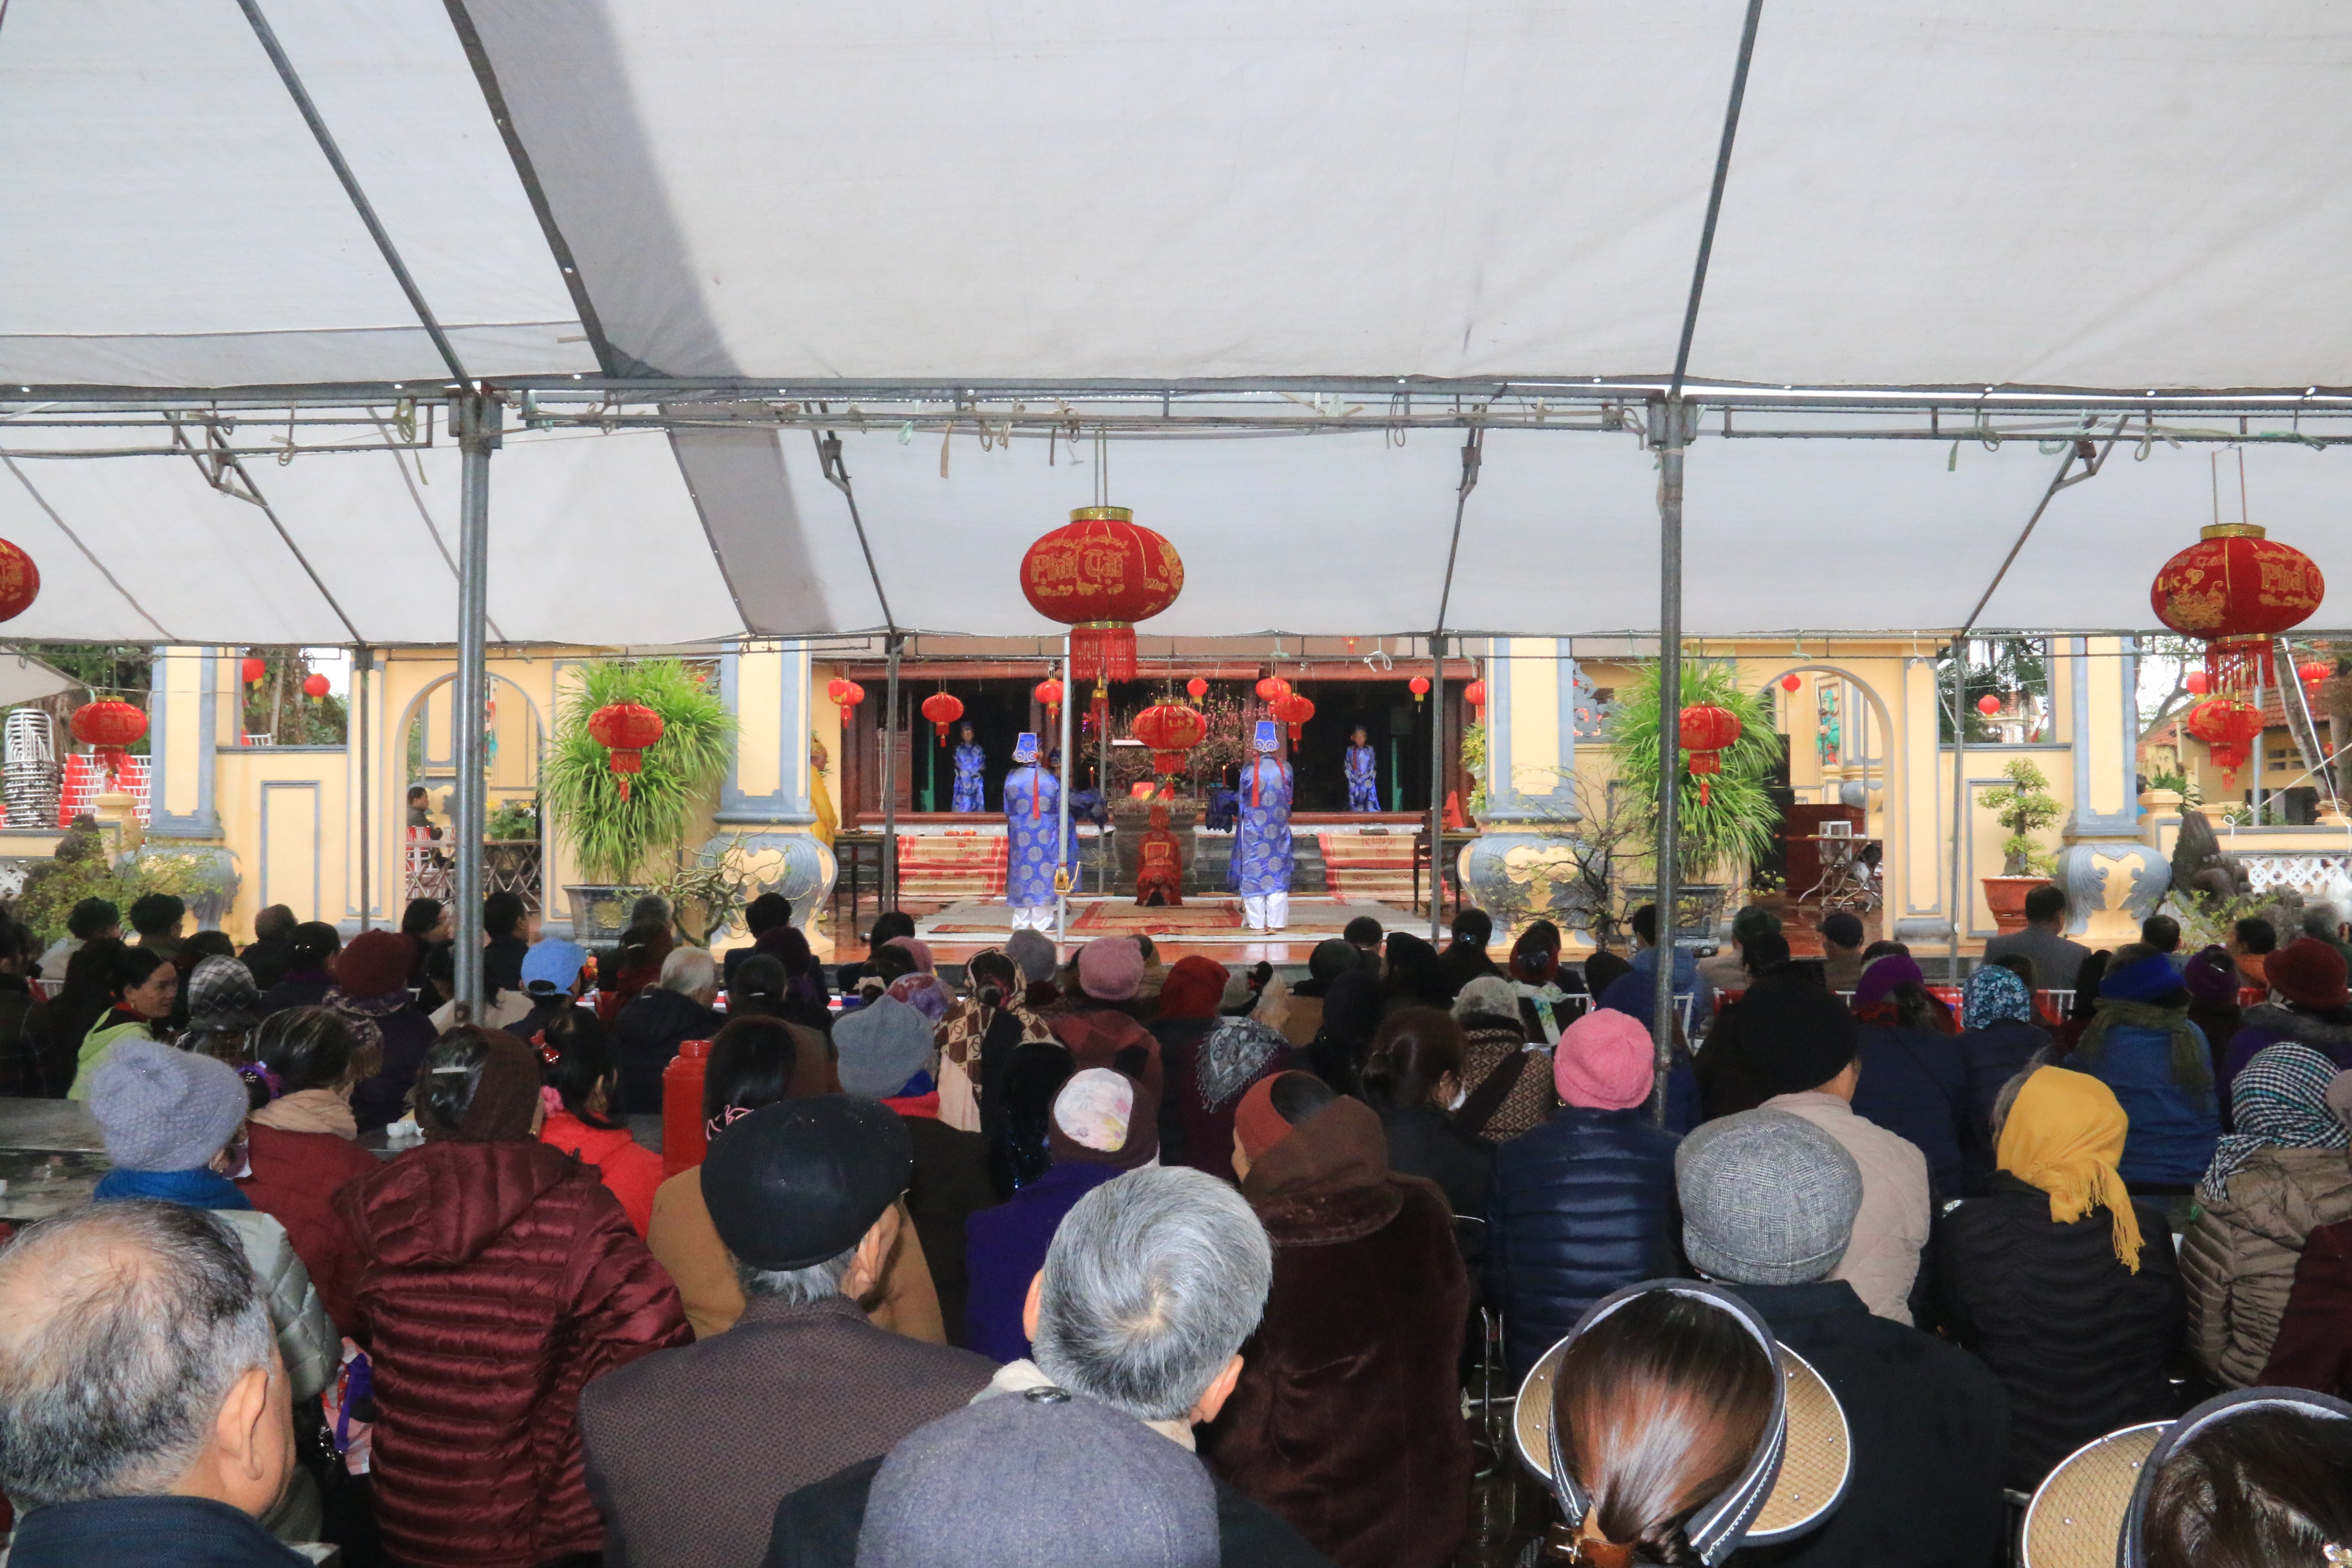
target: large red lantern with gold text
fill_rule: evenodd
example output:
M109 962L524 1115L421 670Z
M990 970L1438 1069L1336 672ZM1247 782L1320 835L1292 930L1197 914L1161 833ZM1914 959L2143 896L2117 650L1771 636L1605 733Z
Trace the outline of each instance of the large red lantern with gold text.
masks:
M1255 691L1259 700L1271 707L1277 704L1291 694L1293 689L1287 680L1278 676L1268 676L1256 682Z
M2152 608L2167 627L2206 643L2205 669L2215 689L2225 692L2276 683L2270 640L2300 624L2317 609L2326 592L2322 573L2309 558L2289 545L2266 540L2263 527L2241 522L2205 527L2199 542L2177 553L2158 572L2151 587Z
M84 705L70 715L70 731L76 739L90 746L106 767L110 780L118 780L129 747L148 732L148 716L137 707L120 700L109 699Z
M1294 744L1300 740L1303 724L1312 719L1316 710L1314 702L1303 695L1294 692L1272 705L1275 716L1287 725L1289 736Z
M625 803L631 796L631 776L642 773L642 752L658 742L666 726L660 715L651 709L636 703L618 702L605 705L590 715L587 726L591 737L609 751L608 767L617 779L620 796Z
M940 744L947 743L949 726L962 717L965 710L960 699L942 691L925 699L919 707L924 718L933 723Z
M855 708L862 702L866 694L860 684L845 678L837 677L828 682L827 691L828 699L839 708L841 726L845 731L852 727Z
M0 622L13 619L32 605L37 596L40 585L39 573L31 557L13 542L0 539Z
M2250 744L2265 728L2261 711L2249 703L2233 697L2222 696L2206 700L2191 710L2186 725L2190 735L2207 743L2211 761L2223 770L2228 787L2235 789L2237 770L2245 763Z
M1133 624L1165 611L1180 595L1184 583L1181 559L1171 542L1157 532L1134 523L1129 508L1102 506L1074 509L1070 522L1035 541L1024 554L1020 574L1024 595L1042 616L1070 625L1074 679L1095 677L1130 680L1136 674L1136 644Z
M1154 773L1165 775L1183 771L1187 752L1205 741L1208 726L1202 714L1184 704L1170 702L1148 706L1133 720L1132 737L1152 750Z
M1744 729L1739 718L1730 710L1709 704L1699 704L1681 709L1678 731L1679 746L1690 752L1689 772L1699 779L1702 805L1711 805L1709 776L1721 773L1720 752L1739 742Z

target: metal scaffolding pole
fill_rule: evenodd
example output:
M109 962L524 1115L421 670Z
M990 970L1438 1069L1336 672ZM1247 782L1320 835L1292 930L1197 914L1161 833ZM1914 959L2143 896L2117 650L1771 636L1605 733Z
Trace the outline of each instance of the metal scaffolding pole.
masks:
M1660 727L1661 785L1655 840L1656 883L1654 1006L1654 1078L1650 1110L1662 1125L1667 1115L1669 1077L1674 1067L1675 986L1676 929L1678 802L1681 769L1678 715L1681 708L1681 647L1685 428L1683 405L1678 398L1661 404L1664 428L1660 447Z
M881 784L884 823L883 877L885 908L898 909L899 888L896 806L899 672L904 637L893 631L887 637L885 720L881 750Z
M462 450L458 649L454 723L457 773L452 829L456 841L456 998L473 1018L482 1015L483 924L482 847L485 826L485 754L483 717L488 690L486 650L488 457L501 443L502 406L496 399L475 395L453 405L453 420Z
M1429 819L1431 882L1428 909L1431 943L1439 943L1442 934L1444 797L1444 637L1441 631L1431 638L1433 731L1431 759L1432 773Z
M347 709L347 733L356 738L357 805L359 852L359 921L362 931L371 929L373 904L372 877L373 847L371 832L371 788L367 688L373 663L373 649L363 644L353 650L351 700Z

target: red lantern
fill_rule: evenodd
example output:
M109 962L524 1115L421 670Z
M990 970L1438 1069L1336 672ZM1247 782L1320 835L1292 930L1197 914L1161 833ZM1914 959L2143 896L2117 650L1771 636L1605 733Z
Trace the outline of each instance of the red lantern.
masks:
M2233 790L2236 786L2236 772L2245 762L2248 747L2264 728L2261 711L2242 700L2221 695L2200 703L2189 714L2187 725L2189 734L2207 743L2211 760L2224 771L2226 784Z
M1979 712L1989 718L2000 711L2001 704L2000 698L1989 693L1979 698L1976 705Z
M2275 683L2270 640L2300 624L2317 609L2325 595L2324 576L2309 558L2291 546L2266 540L2263 527L2242 523L2204 527L2199 542L2173 555L2157 574L2151 588L2151 605L2168 628L2206 642L2205 669L2216 690L2227 691Z
M2203 696L2211 689L2211 681L2203 668L2200 668L2189 670L2184 678L2184 688L2190 695Z
M1291 741L1295 743L1300 740L1302 725L1313 718L1316 710L1313 701L1301 694L1291 693L1275 704L1274 710L1276 717L1286 724Z
M1408 682L1409 689L1416 704L1420 703L1428 693L1431 688L1431 682L1427 678L1416 676Z
M1784 691L1793 694L1801 689L1802 683L1801 676L1792 672L1782 677L1779 683Z
M1255 690L1257 697L1271 707L1278 703L1291 694L1293 689L1288 681L1277 676L1269 676L1260 679L1255 685Z
M1134 623L1163 612L1179 597L1184 583L1181 558L1165 537L1133 523L1129 509L1105 506L1075 509L1069 524L1040 538L1024 552L1020 574L1024 595L1041 615L1072 626L1071 651L1075 678L1098 676L1129 680L1137 675Z
M964 706L959 698L942 691L925 699L920 707L923 717L933 723L940 744L946 744L950 725L963 716Z
M0 622L13 619L32 605L39 593L40 580L37 565L29 555L12 542L0 539Z
M249 685L257 684L265 678L267 668L265 660L257 657L248 657L242 661L241 671L244 683Z
M1048 679L1038 684L1034 689L1033 695L1036 702L1047 710L1050 728L1057 727L1059 710L1065 693L1063 683L1057 679Z
M608 767L617 776L620 796L625 803L631 797L630 775L642 773L642 752L658 742L666 726L658 712L639 704L619 701L601 708L590 716L587 727L592 737L610 752Z
M1197 676L1187 681L1185 689L1190 697L1196 702L1204 698L1209 689L1209 683L1203 679Z
M2326 679L2332 673L2331 666L2315 659L2303 662L2297 665L2296 673L2301 681L2307 686L2315 686Z
M1712 804L1709 776L1721 773L1720 752L1739 742L1743 730L1739 718L1730 710L1706 703L1682 708L1679 720L1679 745L1690 752L1689 772L1699 778L1702 805Z
M1152 749L1154 773L1165 775L1182 772L1189 750L1203 742L1208 732L1204 716L1187 705L1165 702L1148 707L1136 717L1131 731L1133 738Z
M331 689L331 682L327 677L320 673L313 673L304 679L301 689L306 695L314 700L322 699L328 695Z
M134 705L110 698L82 706L72 714L69 726L75 738L91 746L95 754L104 762L110 781L119 780L121 765L127 755L127 748L144 736L148 729L148 716Z
M1463 695L1465 701L1472 709L1482 716L1487 697L1486 683L1482 679L1474 679L1465 686Z
M835 678L829 681L827 690L828 698L840 709L841 728L845 731L852 727L854 709L861 703L866 694L864 689L856 681L844 678Z

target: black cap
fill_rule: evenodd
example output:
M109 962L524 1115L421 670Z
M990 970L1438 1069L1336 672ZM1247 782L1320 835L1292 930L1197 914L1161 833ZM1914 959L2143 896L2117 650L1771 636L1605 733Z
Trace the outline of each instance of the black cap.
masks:
M1791 976L1768 976L1752 984L1736 1004L1738 1050L1761 1086L1771 1095L1811 1090L1833 1079L1856 1057L1857 1030L1853 1016L1836 994L1810 981Z
M773 1272L811 1267L850 1250L909 1185L912 1173L911 1141L898 1116L879 1102L853 1096L828 1095L776 1102L730 1124L711 1144L702 1168L702 1193L715 1228L729 1251L749 1268Z

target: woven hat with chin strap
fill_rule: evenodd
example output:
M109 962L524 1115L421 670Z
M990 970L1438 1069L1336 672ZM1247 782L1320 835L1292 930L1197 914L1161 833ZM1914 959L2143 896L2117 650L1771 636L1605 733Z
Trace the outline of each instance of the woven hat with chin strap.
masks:
M1685 1525L1685 1536L1707 1568L1716 1568L1741 1546L1789 1542L1821 1525L1843 1501L1853 1475L1852 1437L1843 1407L1824 1379L1800 1355L1776 1341L1761 1315L1747 1301L1717 1285L1685 1279L1661 1279L1631 1286L1594 1302L1569 1334L1540 1357L1521 1385L1513 1419L1520 1459L1549 1489L1571 1531L1581 1522L1591 1502L1562 1460L1554 1418L1554 1378L1570 1346L1613 1312L1653 1291L1666 1291L1731 1314L1775 1363L1780 1373L1764 1437L1748 1463L1726 1491L1696 1507Z

